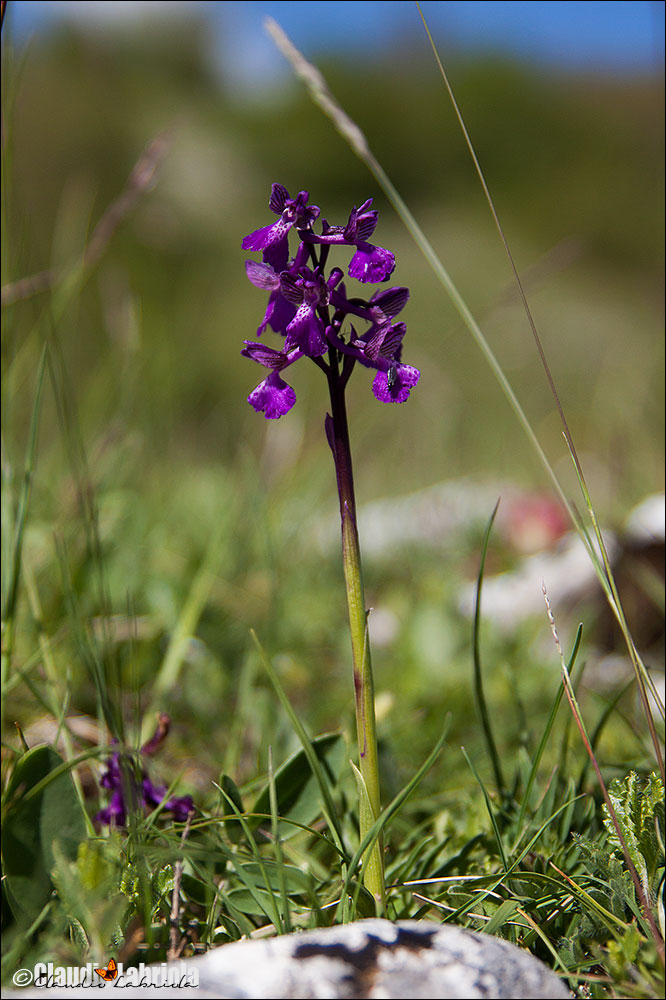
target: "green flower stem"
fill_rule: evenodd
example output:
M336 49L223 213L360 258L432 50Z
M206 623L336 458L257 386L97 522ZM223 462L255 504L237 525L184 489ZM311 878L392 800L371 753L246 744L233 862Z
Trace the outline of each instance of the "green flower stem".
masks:
M333 416L327 416L326 425L327 436L334 458L340 504L343 564L347 597L352 649L357 731L361 774L367 795L361 794L360 811L360 836L362 840L380 814L380 794L373 681L356 514L351 453L344 394L348 373L340 374L335 353L331 350L328 377ZM365 864L364 883L375 899L380 912L384 911L385 897L382 845L379 838L369 850Z

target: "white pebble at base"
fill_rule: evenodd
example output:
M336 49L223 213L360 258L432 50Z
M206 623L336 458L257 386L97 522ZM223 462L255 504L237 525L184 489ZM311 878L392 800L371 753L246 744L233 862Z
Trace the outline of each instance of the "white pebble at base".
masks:
M184 960L188 968L198 971L199 987L126 987L121 990L124 997L176 997L261 1000L272 998L340 1000L411 1000L440 1000L488 998L515 1000L556 1000L572 996L549 968L529 953L504 940L461 928L427 921L401 921L395 924L382 919L372 919L269 939L242 941L221 946L204 955ZM14 997L53 997L82 993L80 989L55 988L37 989L31 988L10 994Z

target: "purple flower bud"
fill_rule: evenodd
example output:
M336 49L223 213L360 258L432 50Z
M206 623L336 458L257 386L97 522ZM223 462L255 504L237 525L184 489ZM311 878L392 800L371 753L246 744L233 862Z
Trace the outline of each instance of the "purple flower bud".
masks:
M351 245L355 245L366 242L373 234L377 224L378 218L378 212L375 210L369 210L373 199L369 199L358 208L352 209L348 222L344 229L345 241Z
M387 318L392 318L398 314L404 307L408 301L410 296L409 289L400 286L380 290L374 294L370 300L371 312L379 319L378 312Z

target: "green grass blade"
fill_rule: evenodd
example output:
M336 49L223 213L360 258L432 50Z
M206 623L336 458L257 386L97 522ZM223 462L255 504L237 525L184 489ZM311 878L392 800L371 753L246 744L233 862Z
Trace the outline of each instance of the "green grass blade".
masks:
M73 640L79 658L86 666L94 682L100 711L111 736L120 743L124 743L122 714L117 705L112 702L109 689L107 674L107 665L97 640L90 629L85 625L80 611L79 602L70 574L66 547L62 537L56 536L56 550L60 569L62 586Z
M386 905L385 892L383 885L383 869L381 853L381 840L379 836L369 847L362 866L362 874L365 882L366 876L369 885L381 882L383 888L380 899L375 898L378 916L384 915ZM361 771L351 760L350 762L356 783L359 799L360 821L360 830L368 830L374 822L374 814L364 779Z
M284 689L255 632L251 629L251 634L263 665L295 732L298 737L311 769L318 783L327 815L332 823L336 838L338 843L343 844L345 840L327 775L322 767L308 735L291 705Z
M223 521L214 537L190 586L189 592L170 638L169 644L152 686L151 703L144 715L144 725L149 728L155 710L165 706L167 696L177 681L185 659L190 638L195 631L215 580L215 573L222 557L223 548L227 538L226 521Z
M47 350L44 346L38 368L34 401L23 477L18 499L14 521L14 534L12 548L8 555L10 560L6 591L3 595L2 610L3 635L1 660L2 716L4 720L4 702L6 683L9 677L13 645L15 619L21 573L23 542L28 513L37 444L40 414L47 355ZM4 481L5 475L3 462L3 494L8 487Z
M225 855L232 865L239 879L243 883L254 900L267 917L274 925L278 934L284 934L285 928L280 916L279 910L265 866L263 857L259 851L252 831L246 818L236 805L231 796L227 794L221 786L213 783L220 793L229 804L242 828L247 840L249 849L260 869L263 877L265 890L270 903L268 908L257 891L252 879L247 878L233 851L225 850Z
M497 933L516 913L520 903L514 899L507 899L502 902L497 909L488 922L482 925L480 929L481 933L493 935Z
M284 873L284 862L279 827L278 805L272 754L272 749L269 745L268 752L268 776L271 811L271 827L278 871L284 916L284 929L286 933L291 932L290 906L286 886L286 881Z
M523 796L517 825L518 833L514 849L516 849L522 838L523 825L526 811L529 805L529 800L540 762L542 757L564 694L563 684L559 684L555 698L548 717L546 725L533 760ZM568 665L568 670L572 672L582 640L583 625L579 624L576 634L573 648Z
M476 768L463 746L461 750L481 789L493 829L498 848L504 869L508 869L508 863L500 831L490 799L482 780Z
M485 564L490 537L494 521L498 511L500 500L498 499L485 531L481 552L481 559L476 588L473 628L474 691L487 749L493 769L497 790L502 800L505 796L505 784L485 698L481 663L480 648L481 596Z

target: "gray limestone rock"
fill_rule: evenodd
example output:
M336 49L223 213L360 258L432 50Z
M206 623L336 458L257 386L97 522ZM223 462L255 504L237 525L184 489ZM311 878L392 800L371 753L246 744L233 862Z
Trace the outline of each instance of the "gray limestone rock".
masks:
M109 988L122 988L122 997L169 997L242 998L265 1000L272 998L339 1000L390 1000L498 998L554 1000L571 996L557 976L533 956L506 941L461 928L429 922L402 921L395 924L378 918L271 939L242 941L218 947L205 955L186 960L180 968L197 973L199 987L181 985L165 986L130 985L126 969L124 982L117 980ZM80 989L59 987L36 989L32 987L11 993L13 997L53 997L81 993Z

